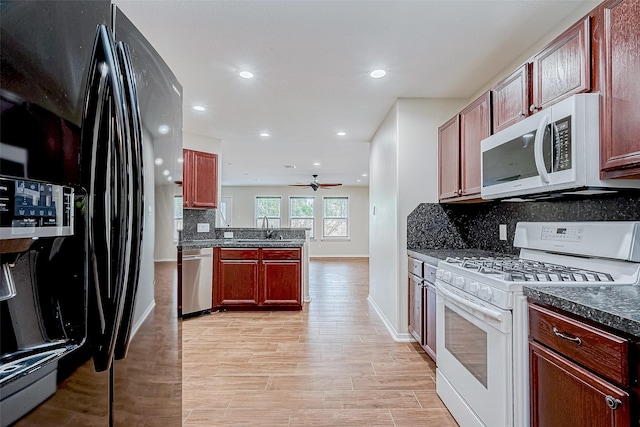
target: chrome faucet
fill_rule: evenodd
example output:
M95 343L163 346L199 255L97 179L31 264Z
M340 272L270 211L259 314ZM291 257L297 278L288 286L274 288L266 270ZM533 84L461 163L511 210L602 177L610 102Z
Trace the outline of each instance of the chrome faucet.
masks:
M262 219L262 228L268 228L269 226L268 219L266 215L264 215Z

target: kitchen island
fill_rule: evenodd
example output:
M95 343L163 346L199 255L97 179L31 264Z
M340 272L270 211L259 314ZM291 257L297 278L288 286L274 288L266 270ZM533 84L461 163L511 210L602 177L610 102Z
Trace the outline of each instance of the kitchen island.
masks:
M183 279L183 251L206 249L212 249L213 253L211 281L212 285L210 309L257 309L261 308L276 309L301 309L303 301L309 301L308 274L308 257L306 232L302 229L225 228L215 230L211 233L190 234L178 244L178 276ZM182 287L183 282L178 280L179 289L178 314L182 315L183 298L189 298L187 289Z

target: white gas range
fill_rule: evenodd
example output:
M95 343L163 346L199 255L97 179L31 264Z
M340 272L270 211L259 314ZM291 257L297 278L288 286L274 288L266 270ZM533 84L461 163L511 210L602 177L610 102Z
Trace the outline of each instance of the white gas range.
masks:
M461 426L524 427L529 425L529 394L527 302L522 290L525 285L560 286L595 286L640 285L640 222L623 222L525 223L518 223L513 245L522 249L519 256L452 258L439 262L436 278L437 296L437 393Z

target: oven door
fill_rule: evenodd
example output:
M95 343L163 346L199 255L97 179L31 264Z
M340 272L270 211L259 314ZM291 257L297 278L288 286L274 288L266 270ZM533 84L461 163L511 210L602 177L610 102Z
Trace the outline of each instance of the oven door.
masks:
M512 346L512 313L493 306L443 282L437 281L437 343L438 365L437 392L460 425L471 426L513 426Z

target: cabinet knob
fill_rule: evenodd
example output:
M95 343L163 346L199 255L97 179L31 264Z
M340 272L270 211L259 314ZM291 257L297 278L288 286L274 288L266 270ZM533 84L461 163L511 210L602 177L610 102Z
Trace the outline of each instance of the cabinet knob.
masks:
M523 112L522 112L518 115L521 117L525 117L527 115Z
M538 107L534 104L533 104L529 107L529 111L534 112L538 110Z
M607 404L610 408L614 410L618 408L622 404L621 400L620 400L608 395L608 396L605 397L605 400Z

